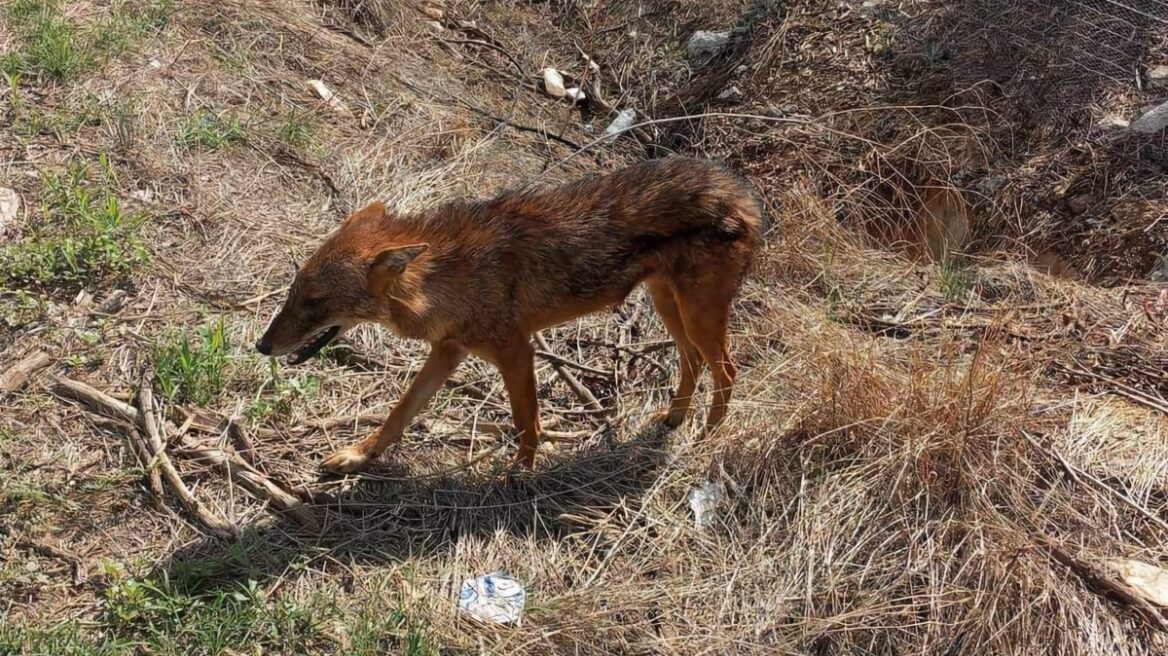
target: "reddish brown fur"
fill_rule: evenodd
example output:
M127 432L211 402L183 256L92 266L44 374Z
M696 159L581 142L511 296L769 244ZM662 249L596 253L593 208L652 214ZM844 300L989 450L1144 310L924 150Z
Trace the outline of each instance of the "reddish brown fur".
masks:
M620 303L638 283L645 283L680 353L681 383L664 420L675 426L685 418L702 365L712 368L715 395L706 424L714 428L724 415L736 372L727 347L729 308L760 240L763 207L747 184L718 165L702 160L671 158L642 163L614 173L546 190L510 192L488 201L448 203L426 213L394 217L379 202L350 215L300 270L284 307L258 345L267 352L286 353L326 326L339 325L343 330L363 321L380 322L402 336L431 342L433 353L383 428L362 442L334 454L324 465L339 472L357 469L400 438L408 424L468 352L494 363L501 370L521 438L517 461L532 466L539 432L531 337L534 332Z

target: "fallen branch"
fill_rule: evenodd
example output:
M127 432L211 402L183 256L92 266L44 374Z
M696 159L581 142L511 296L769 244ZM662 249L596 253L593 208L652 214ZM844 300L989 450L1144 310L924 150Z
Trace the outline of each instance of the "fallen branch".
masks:
M564 365L552 361L552 366L559 375L565 382L581 399L586 405L594 409L602 409L603 407L595 396L585 387L580 382ZM545 338L540 334L536 333L534 338L540 350L551 353L551 349Z
M1069 568L1084 581L1084 583L1102 593L1127 605L1150 623L1154 628L1168 634L1168 623L1161 610L1156 607L1122 583L1116 580L1107 572L1100 567L1077 558L1044 536L1039 536L1036 541L1049 551L1053 558Z
M610 378L614 377L614 372L591 367L563 357L559 356L554 353L544 350L537 350L536 355L554 364L558 364L576 369L580 371L593 374L601 377Z
M83 404L98 414L133 425L138 426L140 421L138 410L132 406L116 399L84 383L61 377L54 382L53 391L59 396Z
M241 459L233 458L219 448L202 445L187 445L175 451L176 455L216 469L257 498L268 503L273 507L287 515L308 531L319 532L320 527L313 511L301 501Z
M114 398L86 384L65 378L57 378L53 389L59 396L84 404L96 413L135 427L144 434L142 448L147 470L160 469L166 480L187 509L216 534L233 537L237 535L235 527L210 515L184 485L165 450L165 446L153 408L153 399L149 380L144 380L139 393L141 410ZM311 530L319 530L319 525L309 508L270 479L241 459L231 457L218 448L187 445L174 453L203 464L213 466L257 498L286 513L299 524Z
M51 357L43 351L38 350L28 355L19 361L0 376L0 395L11 393L23 387L34 374L52 363Z
M231 524L217 517L204 507L185 485L166 452L164 443L155 417L153 399L150 380L144 377L140 386L138 398L141 418L140 426L144 432L151 450L151 460L147 464L148 470L157 467L168 485L183 506L214 534L224 538L235 538L238 534L237 529Z

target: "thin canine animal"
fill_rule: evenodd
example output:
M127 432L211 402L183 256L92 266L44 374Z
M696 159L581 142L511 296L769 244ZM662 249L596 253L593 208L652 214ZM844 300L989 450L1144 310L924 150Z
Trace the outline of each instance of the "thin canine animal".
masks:
M451 201L425 212L397 215L377 201L349 215L297 272L285 302L255 346L263 355L288 356L291 364L303 363L355 325L376 322L402 337L427 341L432 348L424 364L380 429L324 459L323 468L338 473L357 471L399 441L412 420L469 354L492 362L502 375L520 442L513 463L533 468L541 433L535 384L533 333L621 303L637 285L644 284L679 353L679 381L668 407L657 418L668 426L678 426L687 418L697 381L708 366L712 377L712 400L705 425L708 434L724 420L737 372L727 343L730 308L760 244L764 223L763 204L750 185L721 165L707 160L672 157L639 163L609 174L548 188L514 190L485 201Z

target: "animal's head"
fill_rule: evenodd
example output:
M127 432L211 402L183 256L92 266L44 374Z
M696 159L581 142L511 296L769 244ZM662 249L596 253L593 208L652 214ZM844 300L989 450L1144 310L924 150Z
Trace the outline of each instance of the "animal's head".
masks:
M427 244L395 241L387 237L384 227L386 212L382 203L374 203L349 216L297 272L284 304L255 346L261 354L275 356L289 355L289 364L299 364L309 359L349 329L365 321L392 322L387 297L415 259L427 249Z

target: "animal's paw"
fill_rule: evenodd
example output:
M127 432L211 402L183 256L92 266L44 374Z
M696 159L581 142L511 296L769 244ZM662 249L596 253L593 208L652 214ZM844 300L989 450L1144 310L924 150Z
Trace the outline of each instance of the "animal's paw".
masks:
M355 472L364 468L372 459L367 453L355 447L347 447L337 451L323 461L322 468L330 472L341 474Z

